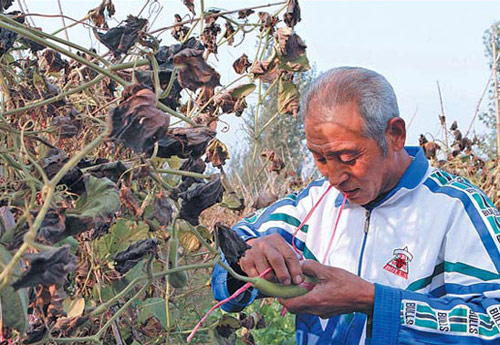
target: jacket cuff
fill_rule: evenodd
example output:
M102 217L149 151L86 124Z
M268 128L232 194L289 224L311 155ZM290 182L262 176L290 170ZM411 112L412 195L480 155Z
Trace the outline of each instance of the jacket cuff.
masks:
M372 337L371 345L396 345L398 342L398 337L401 324L400 314L401 304L401 293L400 289L388 287L383 285L375 284L375 292L373 316Z

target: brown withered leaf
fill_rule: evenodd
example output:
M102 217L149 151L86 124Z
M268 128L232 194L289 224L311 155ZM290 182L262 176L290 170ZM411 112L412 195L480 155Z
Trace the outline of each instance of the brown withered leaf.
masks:
M278 85L278 111L283 114L292 114L295 118L298 113L299 107L299 101L300 97L299 92L297 86L292 82L293 74L285 74L281 76Z
M258 14L259 18L262 23L261 28L260 27L261 32L270 29L270 32L273 32L274 30L275 25L279 22L279 18L275 16L273 16L266 12L258 12Z
M237 86L218 94L215 98L215 103L222 111L222 113L235 113L236 116L241 116L247 106L246 97L252 93L256 88L255 84L252 83L248 84L244 84Z
M114 257L115 264L114 265L115 268L119 273L124 274L134 267L138 263L147 255L156 253L156 249L158 244L158 240L149 238L140 240L130 245L127 249L116 254Z
M247 249L251 248L248 244L239 237L233 230L218 221L215 225L215 232L217 240L217 244L223 253L225 258L230 265L236 264L239 260L244 254Z
M180 24L172 27L171 32L172 36L178 41L182 41L189 31L189 27ZM179 23L182 22L182 17L178 14L173 15L175 19L175 23Z
M247 18L247 17L255 12L254 10L250 9L243 9L239 11L238 12L238 19L243 19Z
M205 161L211 163L215 167L220 167L225 164L225 160L229 159L229 152L226 145L217 139L213 139L208 146L206 152L206 157Z
M450 127L450 130L453 131L458 129L458 126L457 121L454 121Z
M69 159L69 158L63 150L56 148L51 148L48 152L46 157L41 160L40 165L45 172L48 178L50 179L55 176L64 165ZM69 192L80 195L85 192L85 185L83 179L83 174L80 169L74 167L68 171L58 183L58 185L66 185Z
M301 13L299 3L298 5L298 0L288 0L287 2L287 6L283 19L286 25L292 28L300 21L301 21Z
M8 50L12 48L17 37L17 34L9 30L2 28L0 28L0 56L3 56ZM9 16L14 16L22 13L18 11L14 11L9 13ZM24 18L20 17L15 20L21 23L24 23Z
M151 152L156 141L160 140L166 136L170 120L170 116L156 108L156 96L151 90L137 84L126 87L122 95L123 99L115 109L111 110L108 119L109 128L108 139L116 141L140 153L147 152Z
M245 54L244 54L238 58L238 59L234 61L233 66L234 69L236 73L241 74L246 73L248 69L252 64L248 59L248 56Z
M420 134L419 139L419 146L423 147L428 141L426 137L424 136L426 135Z
M283 161L275 151L271 150L266 150L261 153L262 158L263 157L267 159L266 160L270 161L271 165L269 166L269 170L272 171L278 172L278 173L285 167L285 163Z
M110 17L115 14L115 8L111 0L107 0L102 2L99 6L89 11L88 14L89 19L93 22L96 27L107 29L109 28L106 21L105 15L105 11L107 11L107 16Z
M175 67L179 67L178 80L182 87L194 91L203 86L213 90L216 87L220 85L220 75L210 66L207 63L203 58L203 51L198 49L190 48L185 48L175 54L173 59Z
M111 51L116 58L120 57L122 54L126 54L133 45L139 41L141 31L146 25L148 20L130 15L126 18L125 25L118 26L111 29L104 33L99 32L93 29L97 39Z
M59 72L68 66L67 61L63 60L61 54L51 49L46 49L42 54L42 56L40 62L42 66L45 65L49 73L54 73Z
M133 196L132 190L128 187L124 185L122 185L120 189L120 195L119 193L120 200L123 206L125 206L133 217L137 217L140 216L141 212L141 208L138 201L134 195Z
M56 243L69 235L66 231L65 216L62 210L49 210L43 220L37 232L36 236L36 240L40 242L50 243L51 244Z
M282 27L277 30L276 35L279 45L278 52L282 58L289 61L298 59L300 56L304 55L307 47L300 37L295 33L294 33L292 28L286 27Z
M204 112L194 118L194 121L198 124L202 126L206 126L208 128L213 131L217 130L218 117L216 114Z
M226 21L225 26L225 31L223 37L227 39L228 45L231 46L234 42L234 36L235 30L232 24L228 21Z
M197 127L195 128L173 128L169 130L166 138L162 139L158 142L159 147L158 149L157 156L161 158L168 158L175 155L181 158L193 158L195 159L200 157L204 154L209 142L214 138L216 133L205 127Z
M252 206L256 209L258 209L269 206L270 205L278 199L278 198L275 194L270 191L265 190L261 192L260 192L254 202Z
M181 208L179 214L179 218L184 219L196 227L199 223L199 216L202 211L213 205L222 201L224 189L219 176L216 176L211 182L196 185L185 192L179 194L179 196L182 200Z
M22 37L19 41L28 46L32 53L35 53L46 48L47 47L35 41ZM38 27L31 28L39 31L42 31L42 28Z
M183 0L183 2L184 4L193 15L197 15L196 14L194 7L194 0Z
M214 22L209 25L205 26L205 27L200 37L201 42L203 43L209 52L216 54L217 52L217 36L221 31L220 25Z
M427 142L423 145L423 149L425 154L428 159L435 159L436 157L437 151L440 150L440 146L436 143L432 141L428 142Z
M65 283L67 275L75 269L76 257L69 252L69 245L64 245L64 246L34 254L25 255L31 266L11 285L16 289L35 286L39 284L46 286L54 284L61 285Z
M170 202L164 193L161 191L156 194L153 203L152 207L152 211L149 217L157 220L161 226L168 226L172 221L173 217L174 209Z
M32 344L36 343L40 341L45 337L47 330L46 326L42 320L39 319L34 322L30 323L30 327L22 341L22 344Z
M120 177L122 177L123 173L127 171L127 167L120 161L114 162L106 162L92 166L87 172L96 177L101 178L105 177L116 183L117 183Z
M52 326L52 336L59 337L67 337L73 335L77 329L86 323L90 318L86 316L75 316L70 318L63 317L57 319L56 323Z
M279 73L275 59L271 59L273 60L256 61L251 68L249 72L253 74L255 78L262 80L262 82L271 83L278 77Z
M219 17L217 14L221 12L221 10L212 8L212 9L205 11L205 23L206 25L210 25L216 21Z

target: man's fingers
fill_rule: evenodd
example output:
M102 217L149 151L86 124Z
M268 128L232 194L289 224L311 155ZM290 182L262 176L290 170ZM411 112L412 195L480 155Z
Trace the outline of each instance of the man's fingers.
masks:
M287 268L288 266L288 271L292 279L295 284L299 284L303 282L304 278L303 277L303 271L301 267L300 263L295 253L291 252L289 253L284 254L284 258L286 262Z
M302 260L304 261L300 261L300 265L302 272L303 273L310 276L319 277L319 273L323 265L313 260Z
M273 269L275 274L280 282L285 285L289 285L291 282L291 278L286 264L282 254L276 250L269 250L267 254L268 261Z

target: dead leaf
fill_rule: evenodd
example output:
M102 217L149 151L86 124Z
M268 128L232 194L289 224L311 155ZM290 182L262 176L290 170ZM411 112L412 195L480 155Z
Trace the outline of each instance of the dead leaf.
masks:
M278 52L282 58L288 61L292 61L297 59L304 54L307 47L300 37L295 33L294 33L292 28L286 27L282 27L277 30L276 35L279 45Z
M247 17L255 12L254 10L250 9L243 9L239 11L238 12L238 19L243 19L247 18Z
M108 135L108 139L116 141L130 148L139 153L148 153L152 152L155 142L167 136L166 135L170 121L170 116L156 108L156 98L154 93L150 90L141 85L136 84L125 88L123 92L123 99L116 108L111 111L108 120L110 130Z
M239 259L244 255L245 251L251 247L236 234L236 232L231 229L218 221L215 225L215 232L217 237L218 245L223 253L226 260L231 265L238 263Z
M200 39L201 41L205 46L209 52L216 54L217 52L217 36L221 31L220 25L219 25L214 22L209 25L205 26L201 35L200 34Z
M293 74L285 75L287 74L281 76L278 85L278 109L279 113L286 114L291 114L295 117L297 116L299 108L299 101L300 97L297 86L292 82Z
M176 25L172 27L171 32L172 36L178 41L182 41L189 31L189 27L185 26L181 24L182 25ZM182 22L182 17L178 14L173 15L175 19L175 23L179 23Z
M132 190L128 187L124 185L122 185L120 189L120 195L119 195L122 205L126 207L132 216L136 218L137 217L142 213L141 208L138 201L134 195L133 196Z
M194 0L183 0L183 2L184 4L193 15L197 15L196 14L194 7Z
M34 254L29 254L25 256L29 262L30 266L27 270L23 272L22 276L11 285L16 289L27 287L32 287L41 284L45 286L56 284L62 285L66 280L67 275L75 269L76 257L69 252L69 245L64 245L64 246Z
M126 54L133 45L139 41L141 32L148 22L147 19L140 18L130 15L126 18L125 25L118 26L111 29L104 33L94 30L97 39L111 51L116 58L120 57L122 54Z
M168 158L175 155L181 158L193 158L195 159L200 157L204 154L209 142L214 138L216 133L205 127L198 127L194 128L173 128L168 131L168 135L163 139L158 142L159 146L157 156L161 158Z
M51 330L52 332L52 336L59 337L68 337L74 334L78 328L85 324L90 318L86 316L75 316L73 317L68 317L58 318Z
M205 161L211 163L215 167L220 167L225 164L225 160L229 159L229 152L226 145L217 139L213 139L208 146L206 152L206 157Z
M266 160L270 161L271 165L269 166L269 170L272 171L278 172L278 173L285 167L285 163L283 161L275 151L271 150L264 150L261 154L261 156L266 158Z
M251 68L249 72L253 74L255 78L262 80L262 82L271 83L278 77L278 70L277 65L275 59L269 59L271 60L260 61L256 61Z
M179 196L182 200L181 208L179 214L179 218L186 220L190 223L195 226L199 224L199 216L203 210L213 205L222 201L224 189L222 185L220 177L216 176L211 182L196 185L185 192L179 194Z
M51 73L55 73L59 72L68 66L67 61L63 60L61 54L51 49L48 49L43 52L40 62L43 67L44 64L47 68L47 72Z
M106 21L105 15L105 11L107 11L107 16L110 17L115 14L115 8L111 0L102 1L102 2L99 6L93 9L88 12L89 19L93 22L96 27L107 29L109 28Z
M251 63L248 59L248 56L245 54L244 54L238 58L238 59L234 61L233 66L233 67L236 72L236 73L241 74L246 73L248 69L252 64Z
M168 226L172 221L174 210L170 202L164 193L161 191L156 194L154 200L151 215L150 213L150 218L153 218L157 220L161 226Z
M223 37L226 38L229 46L232 46L234 42L234 36L235 30L232 24L228 21L226 21L225 26L225 31Z
M279 22L279 18L275 16L273 16L266 12L258 12L258 14L259 18L262 23L261 28L261 32L270 29L270 32L273 32L275 25Z
M182 87L194 91L203 86L213 90L216 87L220 85L220 75L210 66L206 62L202 57L203 51L198 49L190 48L185 48L174 55L173 59L175 67L179 67L178 80Z
M147 255L156 253L156 249L158 244L158 240L149 238L140 240L132 244L125 250L117 253L114 257L114 267L119 273L124 274L134 267L138 263Z
M48 152L46 157L41 160L40 165L46 174L49 179L53 178L67 162L69 158L65 152L61 149L55 148L51 148ZM65 185L68 187L68 191L75 194L80 195L85 192L85 187L83 179L83 174L79 168L75 167L68 171L58 183L58 185Z
M298 3L298 0L288 0L286 10L284 14L284 18L283 19L286 25L292 28L300 21L301 21L301 14L300 7Z

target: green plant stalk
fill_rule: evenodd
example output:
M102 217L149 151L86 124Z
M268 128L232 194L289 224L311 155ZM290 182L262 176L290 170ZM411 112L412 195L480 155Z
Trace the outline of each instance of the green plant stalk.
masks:
M161 169L157 169L158 174L159 173L165 173L169 174L176 175L191 177L205 179L209 179L213 176L211 175L202 174L188 171L174 169L168 168L163 168Z
M156 99L159 100L161 92L162 91L160 86L159 71L159 66L157 61L153 53L149 53L149 57L152 65L153 77L155 92Z
M159 97L159 100L168 96L173 86L174 81L177 75L177 70L175 67L171 73L171 76L168 84L167 87Z
M42 37L50 39L65 45L76 49L94 57L106 65L110 65L110 62L102 57L87 49L70 41L65 40L55 36L57 32L53 34L48 34L42 31L36 30L32 28L26 26L18 22L6 15L0 14L0 19L14 26L22 28L27 30L31 32L36 35L42 36Z
M0 21L0 27L14 32L22 36L30 39L36 42L46 46L65 55L69 57L110 78L116 81L125 87L128 83L120 77L113 74L108 70L97 65L72 52L42 38L23 28L11 25L5 22Z

